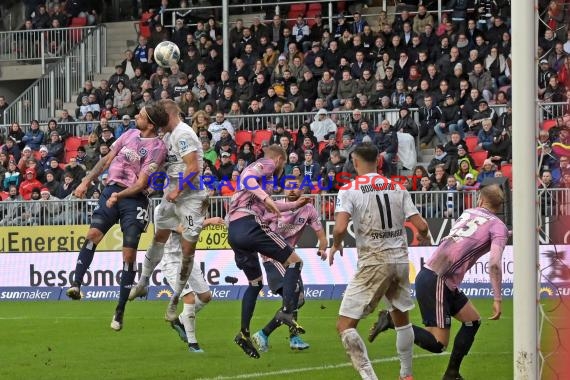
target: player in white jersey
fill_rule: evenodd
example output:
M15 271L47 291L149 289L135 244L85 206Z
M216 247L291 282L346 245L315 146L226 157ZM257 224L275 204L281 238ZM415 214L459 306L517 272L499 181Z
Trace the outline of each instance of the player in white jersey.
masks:
M148 284L150 276L162 258L165 244L173 230L177 230L179 226L183 226L181 233L181 246L183 255L178 273L178 279L172 285L174 292L166 311L165 318L168 322L178 319L177 306L180 295L189 277L192 270L195 251L198 240L209 205L207 192L200 186L200 178L203 166L203 154L202 145L193 129L181 120L180 116L181 110L173 100L162 100L161 103L169 115L169 120L164 137L168 150L166 170L168 185L164 190L164 196L158 208L155 224L157 228L153 241L145 256L141 277L137 286L133 287L129 295L130 300L146 295L148 291ZM151 187L157 184L149 183Z
M337 327L343 345L355 368L363 379L376 380L377 378L370 362L364 342L356 330L358 322L374 310L383 296L387 299L392 317L396 326L397 336L396 346L401 361L400 379L407 380L412 379L412 360L414 336L408 313L414 306L410 293L407 239L404 224L407 218L419 231L418 239L422 242L426 242L428 238L428 223L420 216L407 191L401 186L376 173L378 152L374 145L365 143L357 147L352 154L353 163L358 175L356 179L339 190L335 212L335 225L333 233L333 245L329 252L329 264L333 265L334 255L338 250L342 254L343 239L347 231L349 220L353 221L358 256L357 271L348 285L341 303Z
M188 348L190 352L199 353L203 352L196 339L195 326L196 315L204 306L210 302L212 295L209 286L204 277L199 266L194 265L189 278L180 296L183 302L183 310L174 321L171 321L171 326L178 334L183 341L188 344ZM163 275L167 280L169 284L175 284L181 259L181 234L184 227L180 226L177 231L172 231L170 236L164 247L164 255L160 265ZM217 217L204 220L204 227L215 224L221 225L225 224L222 218ZM156 212L158 208L155 212L155 218L157 217Z

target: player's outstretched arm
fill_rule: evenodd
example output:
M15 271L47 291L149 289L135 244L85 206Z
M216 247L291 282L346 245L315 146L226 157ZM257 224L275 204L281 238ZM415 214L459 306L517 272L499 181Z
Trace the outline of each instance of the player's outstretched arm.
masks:
M321 230L315 231L319 242L319 245L317 253L320 257L322 261L325 261L327 258L326 252L328 247L328 242L326 238L326 234L323 228L319 229Z
M502 296L501 292L502 278L502 271L501 267L503 248L496 244L492 244L491 247L489 264L490 264L489 272L490 280L493 290L494 294L493 311L493 315L488 319L493 320L499 320L502 312L501 307Z
M211 225L225 225L224 219L220 217L212 217L214 218L209 218L204 220L203 224L203 228L204 227Z
M425 219L419 214L415 214L410 217L409 220L416 229L417 229L418 233L416 237L421 245L430 245L431 243L429 235L429 230L428 225Z
M80 198L84 197L87 190L92 181L96 178L105 170L109 167L116 154L115 150L110 150L108 154L100 159L90 172L86 175L82 181L77 187L73 193L76 197Z
M333 244L329 252L328 257L329 261L329 265L333 265L334 259L334 254L338 251L342 257L343 253L343 241L347 231L350 218L350 214L346 212L337 212L335 215L335 224L333 232Z
M133 186L131 186L117 193L113 193L109 198L106 203L109 208L113 207L119 200L137 195L147 188L148 184L149 176L147 173L143 172L139 174L139 177Z

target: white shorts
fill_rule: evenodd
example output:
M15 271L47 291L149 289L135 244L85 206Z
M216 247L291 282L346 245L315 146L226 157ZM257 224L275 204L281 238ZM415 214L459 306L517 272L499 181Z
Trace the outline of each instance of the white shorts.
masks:
M380 300L384 297L387 301L390 310L397 309L401 311L408 311L414 308L414 303L410 294L409 271L409 264L386 264L370 265L359 268L346 289L340 306L339 315L358 320L362 319L372 312L377 306Z
M190 242L197 242L209 209L209 203L206 192L195 192L189 195L180 196L175 203L167 202L164 198L155 211L155 225L157 229L167 229L176 231L180 224L185 228L182 234L183 238Z
M181 294L181 298L192 292L199 294L206 293L210 291L209 285L204 278L199 265L195 262L190 276ZM176 283L181 259L181 253L177 254L167 253L164 255L160 265L163 275L167 280L171 287Z

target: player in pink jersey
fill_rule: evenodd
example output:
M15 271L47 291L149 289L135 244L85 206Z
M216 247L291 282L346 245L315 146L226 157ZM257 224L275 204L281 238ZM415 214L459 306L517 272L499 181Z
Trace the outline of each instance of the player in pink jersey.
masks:
M281 235L291 247L295 247L306 227L310 226L315 232L319 241L318 253L322 260L326 260L327 239L317 211L312 204L307 204L300 208L282 212L280 219L273 218L269 221L270 229ZM262 255L262 259L266 274L269 287L274 294L282 295L284 275L286 270L280 262ZM268 338L275 329L281 325L276 318L272 318L267 325L252 336L253 341L261 352L266 352L268 348ZM296 202L306 190L302 188L303 178L287 177L284 184L286 198L288 202ZM303 341L298 334L290 332L290 348L294 350L301 350L308 349L309 345ZM303 284L300 278L296 293L298 303L293 318L297 321L297 310L301 308L304 303Z
M479 258L489 252L490 278L494 296L492 320L498 320L501 315L502 254L509 236L508 228L495 214L502 209L504 194L498 185L491 185L481 188L477 208L466 210L458 219L449 233L418 274L415 284L417 299L426 329L414 325L415 344L431 352L440 353L446 349L450 336L451 316L463 323L455 338L447 370L443 376L443 380L459 380L463 379L459 372L462 359L468 354L480 325L480 315L473 305L459 288L465 274L476 262ZM378 320L373 327L369 336L370 342L381 332L393 327L391 318L385 311L381 311Z
M166 146L158 136L158 128L164 127L168 122L168 116L164 108L158 105L143 107L136 117L137 129L128 131L113 143L108 154L98 162L75 190L74 196L81 198L85 195L87 188L105 169L109 169L109 181L99 200L98 207L93 213L91 224L84 244L78 256L73 283L66 293L68 297L78 301L81 297L80 287L83 278L93 259L96 247L111 227L119 221L123 235L123 271L121 277L119 301L111 323L111 328L118 332L122 329L125 306L136 272L136 254L141 234L145 231L149 221L148 199L144 192L148 185L148 177L162 166L166 158Z
M285 323L295 332L304 333L303 328L297 324L293 317L293 312L296 308L297 300L295 291L300 277L302 260L279 234L273 232L264 220L268 219L266 213L273 213L277 219L281 216L281 212L304 206L310 199L306 197L302 197L295 202L277 203L272 200L268 192L274 178L279 178L283 170L287 157L285 150L277 145L272 145L264 149L265 157L253 163L244 169L240 178L240 189L232 197L227 218L228 222L228 241L235 253L235 260L238 268L244 271L249 283L242 300L241 328L234 340L247 355L253 358L260 358L259 354L251 341L249 328L258 295L262 288L262 273L257 252L276 260L286 267L284 278L283 292L284 306L276 313L276 319L281 323Z

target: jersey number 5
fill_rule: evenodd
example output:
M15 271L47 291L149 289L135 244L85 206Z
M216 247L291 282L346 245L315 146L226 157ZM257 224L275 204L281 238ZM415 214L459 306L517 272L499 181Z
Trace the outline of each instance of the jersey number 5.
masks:
M388 229L392 229L393 226L392 219L390 203L388 194L384 194L383 199L384 197L384 202L382 202L380 195L376 195L376 201L379 209L380 217L382 225L382 230L386 230L386 224Z

